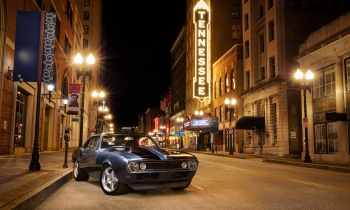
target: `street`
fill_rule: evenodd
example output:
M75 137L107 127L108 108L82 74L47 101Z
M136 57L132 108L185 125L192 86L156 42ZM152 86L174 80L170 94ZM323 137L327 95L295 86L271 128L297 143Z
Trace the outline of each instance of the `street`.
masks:
M199 168L190 186L185 191L174 191L167 189L138 191L119 196L107 196L102 192L98 181L90 178L88 182L77 182L73 179L63 186L35 209L41 210L48 209L162 209L277 209L348 209L350 205L350 174L346 173L285 165L263 162L261 158L239 159L208 155L195 153L199 160Z

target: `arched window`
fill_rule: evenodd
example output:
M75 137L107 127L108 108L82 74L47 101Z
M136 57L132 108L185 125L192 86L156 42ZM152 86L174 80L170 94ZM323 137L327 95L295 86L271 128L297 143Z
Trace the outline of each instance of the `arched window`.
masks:
M229 91L229 81L228 74L226 74L225 77L225 93L228 93Z
M223 92L222 89L223 85L222 82L222 78L220 78L219 83L219 96L222 96Z
M231 71L231 90L234 90L236 88L235 77L235 73L233 68Z

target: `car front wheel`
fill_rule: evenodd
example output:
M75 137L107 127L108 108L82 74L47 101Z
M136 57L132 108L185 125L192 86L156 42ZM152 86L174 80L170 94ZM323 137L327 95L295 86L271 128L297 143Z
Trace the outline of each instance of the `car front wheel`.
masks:
M80 166L79 168L79 164L77 160L75 160L74 165L74 171L73 169L74 179L77 181L87 181L89 179L89 175L81 171Z
M127 191L127 187L119 181L119 179L115 174L113 170L110 165L105 165L102 169L100 177L100 185L104 193L108 195L116 195L125 194Z

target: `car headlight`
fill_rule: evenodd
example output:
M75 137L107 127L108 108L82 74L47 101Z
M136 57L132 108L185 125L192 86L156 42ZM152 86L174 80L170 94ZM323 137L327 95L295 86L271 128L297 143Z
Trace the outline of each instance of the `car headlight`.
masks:
M143 170L147 169L146 168L146 164L145 163L141 163L140 165L140 169Z
M193 170L197 169L198 166L197 161L191 160L192 161L188 161L188 168Z
M185 169L189 166L188 165L187 162L183 162L181 165L182 168Z
M136 162L129 162L128 165L128 171L131 172L136 172L139 168L139 164Z

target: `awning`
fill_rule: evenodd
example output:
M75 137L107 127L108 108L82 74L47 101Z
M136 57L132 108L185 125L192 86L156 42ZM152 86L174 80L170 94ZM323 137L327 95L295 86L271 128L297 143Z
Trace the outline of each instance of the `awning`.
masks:
M265 118L260 116L245 116L243 117L242 117L237 121L235 129L256 130L254 129L264 129L265 127Z

